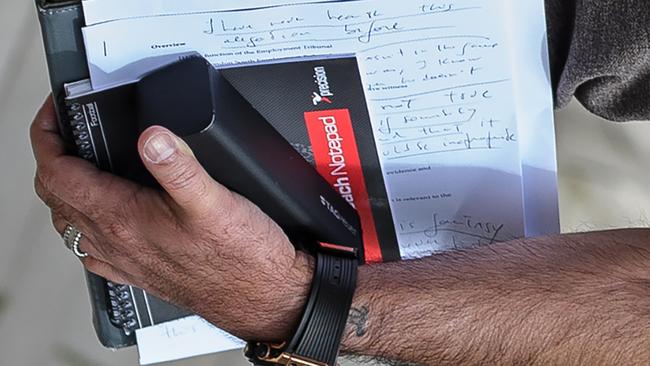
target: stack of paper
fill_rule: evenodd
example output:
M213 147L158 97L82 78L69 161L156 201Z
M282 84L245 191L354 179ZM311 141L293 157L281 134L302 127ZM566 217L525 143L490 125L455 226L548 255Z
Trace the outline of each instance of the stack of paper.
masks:
M169 55L197 51L217 66L314 55L356 54L361 66L378 149L402 255L404 259L427 256L437 251L559 231L555 146L551 91L546 48L546 34L543 0L515 1L454 0L428 3L420 0L304 1L260 1L84 0L87 23L84 34L93 87L100 88L136 79L153 68L170 61Z

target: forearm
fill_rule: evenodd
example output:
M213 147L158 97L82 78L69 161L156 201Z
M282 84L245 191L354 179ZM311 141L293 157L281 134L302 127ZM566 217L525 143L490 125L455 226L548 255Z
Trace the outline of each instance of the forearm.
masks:
M359 284L343 348L344 352L378 357L425 365L530 364L534 365L563 364L650 364L650 231L619 231L518 241L462 252L444 254L420 261L363 267L360 274Z

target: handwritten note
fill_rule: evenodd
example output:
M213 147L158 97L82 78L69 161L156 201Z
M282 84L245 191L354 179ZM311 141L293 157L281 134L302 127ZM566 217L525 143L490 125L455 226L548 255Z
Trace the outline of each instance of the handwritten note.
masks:
M217 66L299 56L356 53L360 63L377 143L403 258L419 257L451 248L501 241L523 236L526 232L522 180L523 159L520 153L520 133L519 116L514 89L517 85L513 40L505 28L511 15L510 1L459 0L438 2L375 0L300 5L231 12L217 12L118 20L89 27L84 30L93 84L97 88L135 79L148 70L128 65L135 61L196 50Z
M190 317L138 330L136 332L140 355L140 364L146 365L192 357L243 348L246 343L215 327L203 319L196 316Z
M123 19L159 16L168 16L178 14L201 13L210 13L237 10L260 8L309 3L327 2L332 0L185 0L181 1L175 0L82 0L86 26Z

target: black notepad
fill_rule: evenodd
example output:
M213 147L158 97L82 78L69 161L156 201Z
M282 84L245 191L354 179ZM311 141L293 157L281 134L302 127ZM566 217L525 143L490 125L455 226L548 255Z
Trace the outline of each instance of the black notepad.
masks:
M249 65L220 70L223 76L305 159L316 167L323 177L359 212L363 227L366 258L370 262L400 259L387 196L356 58L348 56L338 58L287 60L259 65ZM79 156L96 163L99 168L145 185L156 186L140 160L137 150L137 141L139 136L134 83L99 91L92 90L88 79L65 85L67 114ZM187 311L166 303L136 288L107 282L105 292L108 305L107 310L111 324L129 335L137 329L189 315Z

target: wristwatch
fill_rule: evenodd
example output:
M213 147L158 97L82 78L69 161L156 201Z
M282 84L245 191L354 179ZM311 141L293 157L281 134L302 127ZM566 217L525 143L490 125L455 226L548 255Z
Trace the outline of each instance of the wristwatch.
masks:
M302 319L291 340L280 344L273 344L261 342L249 342L245 351L246 356L255 366L273 366L277 365L292 366L335 366L339 351L342 337L345 329L355 290L359 263L358 251L353 248L321 243L318 250L315 254L316 262L310 295Z

